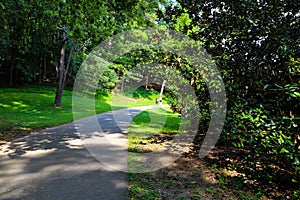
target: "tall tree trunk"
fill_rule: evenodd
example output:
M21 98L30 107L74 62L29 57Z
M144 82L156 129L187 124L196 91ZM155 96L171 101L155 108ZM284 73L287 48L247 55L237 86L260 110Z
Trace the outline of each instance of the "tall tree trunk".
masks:
M145 85L145 89L148 90L148 83L149 85L148 74L146 77L145 83L146 81Z
M124 86L125 78L123 74L122 78L121 89L121 94L125 93L124 92Z
M59 76L59 65L58 56L55 52L54 56L55 64L55 73L56 71L55 77L55 81L58 80ZM57 39L56 35L54 33L53 38L53 45L56 45Z
M41 55L40 59L39 68L39 77L38 75L39 79L38 77L38 83L41 84L42 82L42 74L43 62L43 58Z
M67 73L68 73L70 64L74 49L75 49L76 44L76 40L74 40L72 44L72 46L70 50L67 63L66 68L66 70L64 72L63 83L63 87L64 87L66 83Z
M14 81L15 79L14 84L17 85L18 83L19 78L18 77L19 69L15 67L15 76Z
M14 67L15 63L14 65L15 61L15 48L13 45L12 49L11 58L10 64L9 77L9 83L12 87L13 83L13 72L15 65Z
M66 39L66 34L64 30L63 35L63 41L61 46L60 55L60 60L58 70L58 80L56 93L55 100L53 105L57 107L59 107L61 106L61 102L63 89L64 69L65 71L65 57ZM64 29L65 31L65 26Z
M47 59L45 55L43 58L43 81L46 81L47 77Z
M55 80L54 78L55 81L54 82L58 80L59 76L59 62L58 55L55 55L55 59L54 57L55 63L55 73L56 71L55 76Z
M167 80L163 80L162 87L161 88L159 101L161 105L162 103L162 97L165 85L166 81Z

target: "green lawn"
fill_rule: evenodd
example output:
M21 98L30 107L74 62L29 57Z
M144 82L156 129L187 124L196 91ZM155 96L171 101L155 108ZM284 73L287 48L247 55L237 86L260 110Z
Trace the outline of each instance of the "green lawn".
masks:
M172 136L177 135L181 121L180 115L176 113L175 115L169 108L156 108L154 109L146 110L135 116L129 127L128 132L128 151L130 152L128 155L128 165L130 173L128 173L127 177L129 184L129 199L159 199L160 195L158 191L156 190L155 185L159 180L154 177L151 173L135 173L136 166L138 169L142 169L140 163L141 160L140 153L152 152L159 151L163 144L156 142L164 140L161 138L168 136L172 139Z
M146 158L143 153L154 152L160 152L164 150L167 144L171 142L173 138L178 132L181 121L179 114L175 114L168 108L163 108L157 107L142 112L136 116L131 123L129 127L127 136L128 140L128 168L129 172L137 172L143 171L149 169L144 169L143 163Z
M179 114L175 114L168 108L154 108L156 109L147 110L142 112L136 116L134 118L129 127L128 132L128 138L129 142L128 147L129 151L139 151L137 146L141 143L148 143L152 142L151 136L158 134L170 134L175 135L178 131L181 120Z
M7 134L18 131L23 130L39 129L63 124L73 121L72 104L72 91L64 90L63 95L61 108L53 107L52 105L54 101L55 93L55 88L50 87L30 86L32 87L16 88L0 88L0 134L3 133ZM113 95L106 93L102 93L95 98L95 110L97 114L112 110L113 109L118 109L126 107L131 107L143 105L153 105L155 101L155 98L158 94L154 92L138 89L135 93L129 96L119 94ZM87 98L81 100L83 110L85 105L89 105L94 102ZM88 112L83 112L82 117L86 117ZM139 94L146 94L146 96L139 97Z

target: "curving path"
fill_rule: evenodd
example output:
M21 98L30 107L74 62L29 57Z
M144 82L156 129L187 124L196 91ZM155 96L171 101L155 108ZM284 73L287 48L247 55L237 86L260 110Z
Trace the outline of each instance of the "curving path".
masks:
M50 128L16 140L10 143L0 146L0 199L45 200L84 200L117 200L126 199L128 189L126 181L126 173L120 171L114 170L114 166L109 167L100 162L98 158L89 152L94 150L85 147L82 137L87 137L86 142L97 141L94 145L101 148L96 149L101 155L105 155L109 149L113 150L117 148L125 149L122 154L114 156L109 155L108 158L113 158L112 162L121 158L126 161L127 157L123 154L126 152L126 131L130 122L135 115L144 110L152 107L147 107L142 107L126 109L105 113L76 121L72 123L56 127ZM79 134L76 130L77 127L83 133ZM100 124L102 130L98 129ZM95 120L98 121L95 125Z

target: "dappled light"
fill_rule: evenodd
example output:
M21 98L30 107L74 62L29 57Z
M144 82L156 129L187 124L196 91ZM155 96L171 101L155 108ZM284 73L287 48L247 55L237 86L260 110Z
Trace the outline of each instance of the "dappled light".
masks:
M0 156L0 200L62 200L75 199L186 200L205 199L246 200L300 199L300 0L257 0L235 1L193 0L95 0L75 1L2 0L0 4Z
M76 134L74 126L70 125L50 129L18 139L6 145L0 146L0 199L67 199L77 199L83 196L86 198L91 198L98 196L109 198L119 198L118 194L109 192L112 188L116 191L126 194L127 186L119 178L125 178L125 173L117 172L112 172L111 168L105 167L88 152L84 147L78 134Z

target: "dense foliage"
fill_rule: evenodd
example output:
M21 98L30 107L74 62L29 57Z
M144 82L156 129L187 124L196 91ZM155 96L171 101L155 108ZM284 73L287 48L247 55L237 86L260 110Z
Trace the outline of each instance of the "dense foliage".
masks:
M1 14L0 35L0 43L1 47L0 54L0 67L1 85L21 85L25 83L57 83L58 86L55 105L60 106L62 89L66 84L72 86L75 76L80 65L88 53L100 42L112 35L126 29L147 26L151 25L152 20L145 15L158 7L157 1L110 1L96 0L74 1L70 0L48 1L28 1L18 0L14 1L0 1Z
M289 170L296 175L300 170L299 128L300 116L300 95L299 91L300 85L299 61L300 49L300 5L299 1L267 1L263 0L255 1L219 1L210 0L192 1L178 0L176 5L167 6L165 13L161 12L160 17L172 28L182 31L191 37L203 42L207 51L212 55L216 62L225 82L228 101L228 109L223 136L223 144L249 150L249 156L244 158L255 163L263 162L265 167L275 165L282 169ZM300 180L296 178L292 181L298 186ZM276 179L271 174L268 179ZM254 167L252 170L259 170Z
M227 116L220 144L226 146L232 146L246 150L249 155L244 159L252 163L260 163L267 168L271 168L275 171L284 170L293 175L289 182L299 186L300 158L300 112L300 2L296 0L242 0L237 1L227 0L186 0L168 1L165 7L157 1L142 0L118 1L88 0L80 1L66 0L50 1L20 0L10 1L0 0L0 7L0 85L22 85L26 83L44 83L59 84L58 91L62 91L64 85L72 85L79 67L90 51L103 40L126 29L154 26L159 26L174 29L187 35L202 44L215 61L225 83L228 102ZM159 63L170 67L184 76L195 89L201 111L201 123L199 136L205 132L208 124L211 104L207 87L200 72L194 69L190 62L174 54L153 49L132 52L117 59L107 72L99 79L98 90L112 89L132 67L144 64ZM271 182L277 178L270 173L263 177L259 177L261 173L256 172L265 170L254 166L250 168L253 178L268 178ZM184 103L172 95L174 105ZM134 74L130 77L142 82L144 77L140 77ZM55 105L60 105L59 98L55 98ZM137 37L143 37L142 33L137 32ZM154 73L158 69L150 69Z

